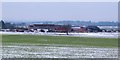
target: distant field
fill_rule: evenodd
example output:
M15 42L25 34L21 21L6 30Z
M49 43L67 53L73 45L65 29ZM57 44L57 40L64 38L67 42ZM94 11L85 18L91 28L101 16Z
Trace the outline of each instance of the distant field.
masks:
M118 45L118 39L116 38L96 38L82 37L75 37L61 36L52 36L38 35L2 35L2 44L5 45L17 45L21 44L22 45L26 44L30 45L34 44L35 45L42 45L46 44L50 45L54 44L53 45L55 44L56 46L57 44L60 45L69 45L80 46L78 45L83 46L89 46L104 47L117 47Z

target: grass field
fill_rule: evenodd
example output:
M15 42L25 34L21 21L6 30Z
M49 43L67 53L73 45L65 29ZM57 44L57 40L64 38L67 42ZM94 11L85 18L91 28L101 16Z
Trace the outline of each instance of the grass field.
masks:
M83 46L81 45L85 46L89 46L104 47L118 47L118 39L116 38L96 38L82 37L75 37L61 36L51 36L37 35L2 35L2 44L5 45L11 45L20 44L24 45L25 44L32 45L32 44L37 45L52 44L65 45L69 45L80 46L78 45Z

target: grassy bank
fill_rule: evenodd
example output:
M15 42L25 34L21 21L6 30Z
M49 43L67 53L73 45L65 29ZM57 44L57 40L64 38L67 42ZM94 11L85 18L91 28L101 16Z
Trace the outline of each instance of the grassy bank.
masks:
M60 36L50 36L36 35L2 35L2 39L3 37L2 41L3 45L10 44L10 45L19 44L24 44L22 43L27 44L36 44L40 45L45 44L54 44L69 45L80 45L91 46L106 47L117 47L118 45L118 39L114 38L91 38L87 37L89 38L85 37L74 37Z

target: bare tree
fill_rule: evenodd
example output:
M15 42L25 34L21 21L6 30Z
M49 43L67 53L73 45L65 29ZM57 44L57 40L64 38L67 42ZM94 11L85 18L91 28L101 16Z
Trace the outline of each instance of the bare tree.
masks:
M66 25L62 26L65 28L65 31L68 36L71 29L71 25Z

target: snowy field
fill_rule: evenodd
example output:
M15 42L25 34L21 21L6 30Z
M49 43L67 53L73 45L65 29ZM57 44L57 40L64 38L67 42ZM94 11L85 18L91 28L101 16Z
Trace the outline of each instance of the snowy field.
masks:
M2 51L3 55L2 54L3 58L118 58L118 49L116 48L93 48L77 47L57 47L53 46L55 47L51 46L3 46L3 53Z
M46 35L59 36L71 36L84 37L90 37L103 38L118 38L119 33L108 33L104 32L96 33L69 33L69 35L66 35L66 33L49 33L35 32L0 32L0 34L25 34L38 35Z
M15 45L17 46L2 46L2 55L0 55L4 58L118 58L118 48L109 48L93 47L86 47L82 46L78 47L79 46L74 47L64 46L58 47L60 46L37 46L33 45L32 47L32 45L30 46L24 45L26 46L21 46ZM30 33L26 32L0 32L0 34L22 34L20 35L24 34L37 35L45 35L60 36L70 36L85 37L93 37L97 38L95 37L100 38L118 38L118 33L69 33L69 35L66 35L66 33L43 33L37 32L39 33L28 32Z

